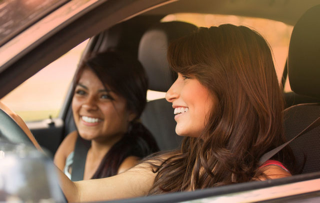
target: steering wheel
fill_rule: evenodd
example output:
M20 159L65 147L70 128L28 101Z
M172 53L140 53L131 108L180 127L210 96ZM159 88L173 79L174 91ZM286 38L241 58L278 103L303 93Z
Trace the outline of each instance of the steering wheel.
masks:
M3 139L9 141L13 143L21 143L29 145L34 146L29 138L26 134L14 120L5 112L1 109L0 110L0 139Z

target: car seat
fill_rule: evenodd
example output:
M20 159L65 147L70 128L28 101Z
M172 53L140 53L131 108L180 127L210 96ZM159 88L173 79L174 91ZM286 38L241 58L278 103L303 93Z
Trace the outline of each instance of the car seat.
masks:
M320 17L320 4L310 9L299 19L294 28L292 34L289 47L288 64L288 76L291 87L294 92L299 95L312 97L316 99L320 99ZM307 173L320 171L320 126L318 126L305 133L290 144L296 158L297 163L302 165L305 160L301 173ZM289 140L303 130L320 116L320 103L306 103L292 106L285 110L284 115L285 133L288 140Z
M197 29L197 26L191 24L177 21L178 22L171 22L159 23L153 26L145 32L141 39L139 47L138 58L146 70L149 80L149 89L155 91L166 92L177 78L177 74L172 71L169 66L167 60L167 49L170 41L181 37ZM153 101L149 101L141 117L143 123L152 133L155 137L160 150L171 150L176 149L180 145L182 138L176 135L175 130L176 123L174 119L172 104L166 101L164 97Z

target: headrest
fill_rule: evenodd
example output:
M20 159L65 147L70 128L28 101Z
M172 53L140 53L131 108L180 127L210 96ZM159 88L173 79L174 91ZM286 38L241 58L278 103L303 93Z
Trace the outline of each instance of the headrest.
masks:
M295 93L307 96L315 97L320 99L320 4L308 10L298 21L295 26L293 30L289 47L288 64L289 79L291 88Z
M188 23L180 22L167 22L163 23L159 23L153 26L145 32L140 41L138 57L145 69L149 79L149 89L153 90L158 91L166 92L174 82L177 76L170 68L167 61L167 51L169 43L173 40L181 37L197 29L196 26Z

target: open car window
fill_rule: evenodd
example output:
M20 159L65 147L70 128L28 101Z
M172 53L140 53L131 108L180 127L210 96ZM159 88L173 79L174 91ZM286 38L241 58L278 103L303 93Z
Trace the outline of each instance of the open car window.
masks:
M12 30L11 36L15 36L11 42L2 38L7 43L0 47L0 72L2 76L4 95L16 87L18 87L2 99L10 107L27 121L35 121L51 117L57 118L61 107L85 45L83 44L63 56L58 60L52 61L71 49L77 43L102 31L135 16L140 17L140 12L144 12L139 3L151 6L150 0L89 0L57 1L51 0L53 7L48 7L49 16L42 13L33 14L30 16L40 19L39 24L34 24L32 20L28 23L24 23L20 30ZM138 199L124 200L130 202L207 202L219 200L223 202L230 200L244 190L268 189L258 193L265 194L270 198L286 198L272 196L273 190L285 194L275 187L280 186L287 192L291 192L288 196L295 196L304 193L309 194L317 190L319 198L320 175L318 174L309 178L290 177L284 180L274 180L262 182L246 183L238 186L232 185L219 188L210 188L206 190L169 194L161 196L145 197ZM188 14L169 14L181 11L173 9L165 13L159 12L159 18L168 15L161 21L186 21L201 26L216 26L222 23L229 23L248 26L262 34L270 44L272 48L279 81L280 81L287 56L288 48L292 27L280 22L257 19L253 18L239 17L232 15ZM63 138L63 133L68 132L70 118L67 114L56 126L49 123L36 129L39 135L37 139L44 147L51 146L50 151L54 152ZM109 5L113 9L105 9L98 18L93 14L87 15L79 20L82 11L91 9L96 13L100 13L92 8L100 5ZM157 94L149 92L148 101L164 97L164 92ZM24 77L17 77L13 74L3 74L13 68L20 71ZM215 8L220 6L206 0L208 5L202 7ZM20 0L20 2L49 2L50 0ZM236 4L233 8L238 7L244 1L222 1ZM296 186L298 182L298 187L302 191L294 193L290 185ZM25 81L22 85L6 88L12 81L19 84ZM66 15L63 22L61 13L64 6ZM0 12L3 4L11 0L0 0ZM61 32L56 30L63 27L71 29ZM77 22L70 28L69 23L73 19ZM290 6L286 11L281 13L291 14ZM192 12L192 9L180 9L184 12ZM71 63L65 58L71 53ZM35 76L27 80L21 78L28 78L39 70ZM283 22L295 22L294 18L290 21L283 18ZM130 2L133 6L128 8L124 6ZM55 13L56 18L46 19ZM151 19L151 15L147 13L145 17ZM45 69L39 69L52 62ZM84 34L80 36L79 27ZM268 35L275 37L274 39L269 39ZM58 3L64 4L60 9ZM182 0L173 3L187 2ZM138 31L135 26L132 32ZM285 4L292 5L288 0ZM112 5L119 8L118 12ZM171 0L161 0L166 3ZM302 186L299 182L307 183ZM273 0L270 5L276 4ZM41 27L46 28L39 32ZM211 11L204 9L202 12ZM29 84L28 88L22 87ZM263 17L263 13L257 16ZM50 25L50 28L42 25ZM89 34L88 30L94 30ZM44 61L38 61L44 57ZM263 201L255 199L251 201ZM265 4L262 8L269 6ZM227 12L215 12L219 13L229 13ZM249 194L245 191L243 195ZM234 11L235 15L240 14ZM264 31L259 29L264 27ZM27 37L31 41L25 40ZM39 80L34 83L34 79ZM34 91L35 95L29 91ZM56 11L49 11L51 9Z

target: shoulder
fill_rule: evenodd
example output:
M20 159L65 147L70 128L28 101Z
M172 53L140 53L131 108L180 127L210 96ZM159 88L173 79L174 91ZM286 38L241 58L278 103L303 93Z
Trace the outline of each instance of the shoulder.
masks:
M154 166L158 166L160 165L168 159L174 157L175 154L176 156L176 153L168 152L170 153L160 153L155 155L151 157L148 157L144 159L140 162L140 160L138 157L132 156L127 157L122 163L119 168L118 173L118 174L130 169L130 171L134 171L136 172L143 171L144 173L148 173L148 172L153 175L157 174L152 171L155 169ZM132 167L135 166L137 167Z
M58 150L61 149L65 149L68 153L68 154L72 152L73 151L74 151L76 141L78 137L78 132L76 131L74 131L72 132L66 136L66 138L62 141L61 145L60 145Z
M130 156L126 158L121 164L118 170L118 174L119 174L131 168L139 163L140 159L139 157L134 156Z
M270 160L268 161L260 167L260 170L265 174L268 179L274 179L287 177L291 176L291 173L285 168L281 162L273 160ZM264 177L259 178L262 180L263 180L267 179Z
M77 131L73 131L63 140L56 153L54 157L54 162L60 170L64 168L66 159L69 154L74 151L75 145L78 135Z

